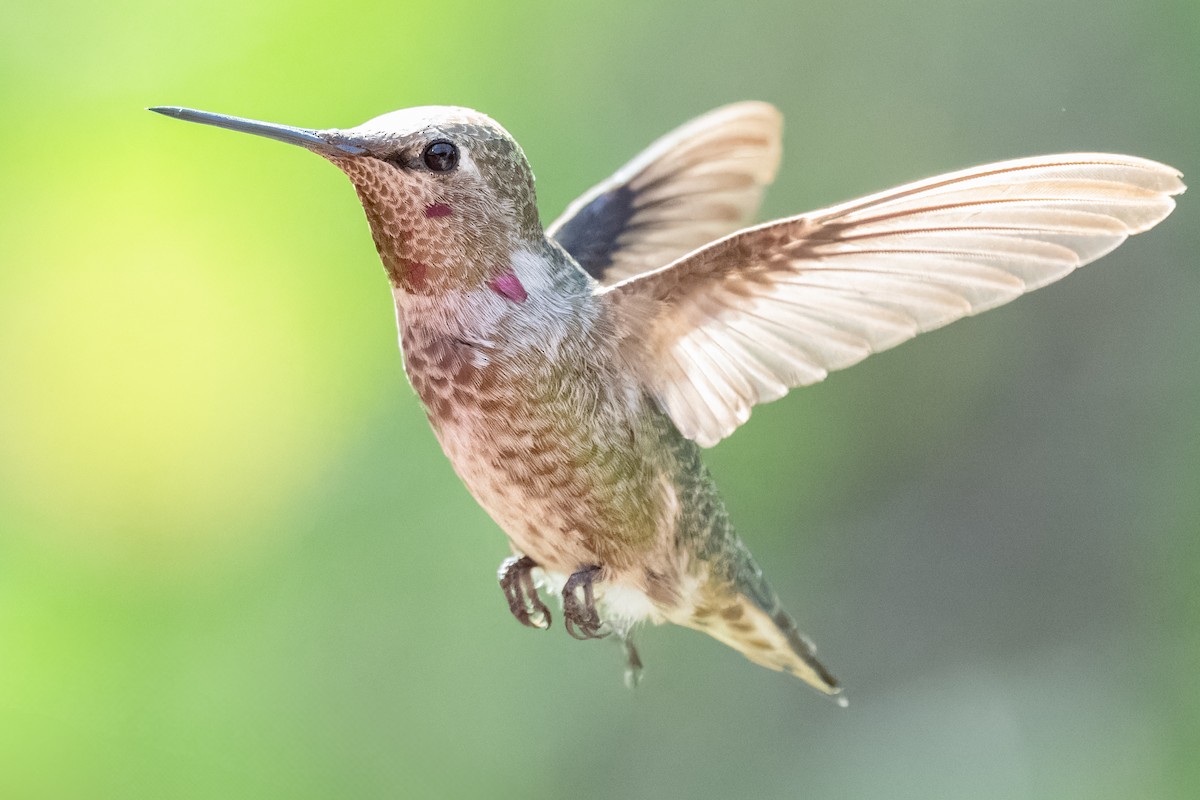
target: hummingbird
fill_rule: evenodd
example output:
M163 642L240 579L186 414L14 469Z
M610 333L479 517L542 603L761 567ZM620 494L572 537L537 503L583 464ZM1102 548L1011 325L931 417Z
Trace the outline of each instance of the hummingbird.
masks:
M433 106L402 109L347 129L307 129L177 107L150 108L164 115L295 144L326 158L349 177L361 202L393 295L405 370L441 446L468 490L507 535L513 554L499 566L499 582L513 617L529 627L548 629L553 615L539 592L560 598L565 629L578 639L612 636L625 647L627 682L636 683L642 663L630 636L638 623L672 623L706 633L764 667L789 673L841 701L841 687L788 613L734 527L701 454L746 422L753 408L923 333L1000 305L1061 278L1165 219L1184 187L1177 169L1128 155L1077 153L1005 161L949 173L805 214L750 225L780 161L782 116L770 103L740 102L711 111L659 139L543 227L536 202L533 172L520 145L498 122L470 108Z

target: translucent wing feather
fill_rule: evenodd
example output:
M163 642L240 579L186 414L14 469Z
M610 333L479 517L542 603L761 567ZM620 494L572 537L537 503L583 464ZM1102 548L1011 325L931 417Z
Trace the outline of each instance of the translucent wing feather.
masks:
M940 176L823 210L754 227L728 236L659 269L601 290L623 323L630 360L640 368L643 381L683 433L706 447L717 443L747 419L753 405L779 398L791 387L806 385L924 332L1002 304L1060 278L1166 218L1184 187L1177 170L1155 162L1123 155L1073 154L1013 160Z
M756 213L765 187L772 181L780 158L781 115L772 105L756 102L745 102L719 108L662 137L617 172L572 203L546 230L596 279L607 284L660 267L693 250L748 224Z

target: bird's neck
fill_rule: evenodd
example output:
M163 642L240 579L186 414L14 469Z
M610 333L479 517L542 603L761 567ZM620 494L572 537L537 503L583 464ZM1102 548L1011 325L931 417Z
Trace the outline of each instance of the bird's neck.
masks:
M444 233L426 228L410 228L398 230L386 220L371 219L372 228L378 253L393 287L411 295L437 296L495 286L510 294L510 299L520 300L521 284L513 278L513 262L523 254L533 254L539 258L546 249L546 241L539 231L537 237L521 234L506 235L494 231L456 230Z
M533 346L551 345L570 327L587 326L598 314L598 303L594 295L594 282L554 245L543 237L540 243L528 243L502 255L476 262L473 280L446 281L434 291L426 290L435 278L430 274L438 262L433 259L424 276L423 291L410 291L408 282L393 280L393 293L402 336L448 338L521 349L524 343ZM466 271L458 267L455 275L462 276Z

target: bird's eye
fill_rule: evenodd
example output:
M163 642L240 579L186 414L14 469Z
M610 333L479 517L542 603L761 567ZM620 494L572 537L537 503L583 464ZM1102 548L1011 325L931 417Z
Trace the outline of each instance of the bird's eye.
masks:
M435 172L448 172L458 165L459 155L458 148L451 142L441 140L430 143L423 152L422 159L427 168Z

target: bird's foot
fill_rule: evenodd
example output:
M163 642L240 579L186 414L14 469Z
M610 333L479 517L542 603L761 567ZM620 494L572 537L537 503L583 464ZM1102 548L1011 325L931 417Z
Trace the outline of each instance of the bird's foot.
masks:
M573 573L566 582L563 589L563 602L564 624L569 634L578 639L602 638L608 635L608 630L601 632L602 625L595 603L593 584L601 569L597 566L590 566Z
M549 610L539 597L531 572L537 565L528 555L514 555L504 560L498 571L498 580L508 602L512 615L524 625L545 630L551 626L551 615Z

